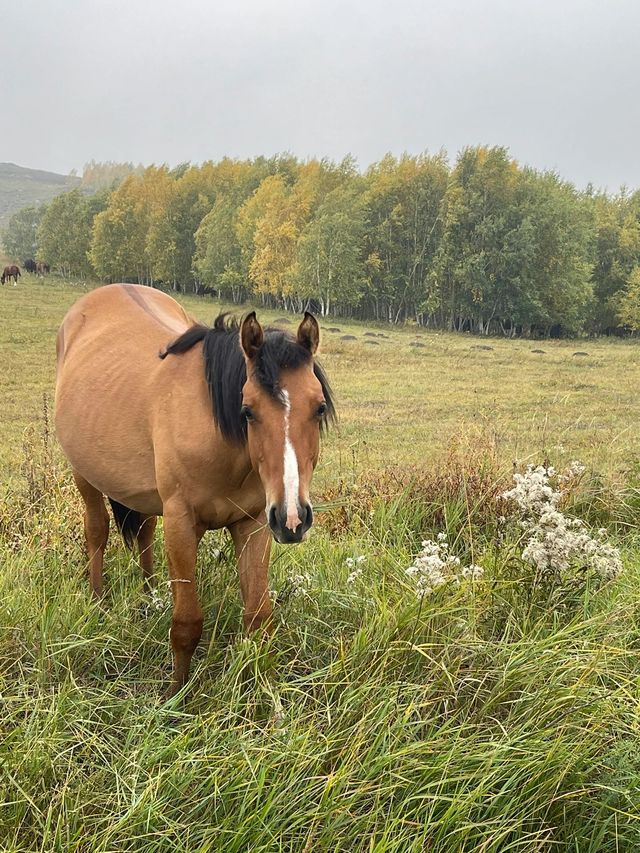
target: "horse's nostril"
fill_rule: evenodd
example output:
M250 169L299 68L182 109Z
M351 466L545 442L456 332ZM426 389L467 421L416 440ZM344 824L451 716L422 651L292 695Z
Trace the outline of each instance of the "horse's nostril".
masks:
M268 522L271 529L275 530L277 523L276 509L275 505L272 505L269 511L268 516Z
M299 515L302 527L305 531L310 528L313 522L313 512L312 508L310 504L304 504L300 506L300 511Z

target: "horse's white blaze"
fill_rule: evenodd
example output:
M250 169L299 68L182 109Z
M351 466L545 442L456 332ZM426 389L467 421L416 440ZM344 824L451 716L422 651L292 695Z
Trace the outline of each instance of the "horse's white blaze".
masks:
M301 524L298 512L299 475L297 456L289 438L289 415L291 407L288 392L283 388L281 395L284 405L284 462L283 467L284 497L287 515L286 527L293 531Z

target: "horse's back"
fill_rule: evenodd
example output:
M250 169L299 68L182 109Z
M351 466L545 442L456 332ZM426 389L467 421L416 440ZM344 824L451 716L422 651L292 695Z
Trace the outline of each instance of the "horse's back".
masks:
M158 511L154 464L153 428L164 393L160 380L163 362L157 357L164 346L191 325L191 320L179 304L166 294L136 285L123 284L103 286L85 295L72 306L63 320L57 337L56 428L61 445L74 468L95 487L131 508L149 511Z
M182 333L191 325L192 321L181 306L169 296L159 291L133 284L112 284L95 289L77 300L67 313L61 325L58 335L58 359L65 359L76 341L86 341L90 348L97 352L112 339L116 340L121 349L130 347L142 355L148 350ZM127 334L132 331L133 337Z

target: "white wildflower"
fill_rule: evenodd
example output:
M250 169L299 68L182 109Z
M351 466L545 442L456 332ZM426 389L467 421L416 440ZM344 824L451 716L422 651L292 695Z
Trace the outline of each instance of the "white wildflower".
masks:
M461 563L460 558L448 553L448 544L446 540L446 534L438 534L438 541L428 540L422 540L422 550L405 572L415 583L416 594L420 598L430 595L437 589L447 584L459 586L461 581L481 577L482 571L477 572L466 569L458 570ZM474 570L480 567L469 567Z
M552 474L553 469L529 465L526 470L525 474L515 473L513 479L515 486L501 495L502 499L514 501L523 513L541 512L543 507L550 504L555 506L560 498L560 493L555 491L549 483L549 478Z
M307 573L292 573L286 577L292 597L309 598L309 590L311 586L311 576Z
M484 568L476 564L472 564L468 566L463 568L461 574L464 579L474 581L479 580L483 577L484 573Z
M170 606L171 600L171 594L168 584L161 593L155 586L151 591L146 609L148 612L154 611L159 612L166 610Z
M362 575L363 570L359 567L349 574L347 578L347 584L351 585L355 583L358 578Z
M570 484L579 479L583 475L586 470L586 466L577 460L575 460L570 463L558 477L558 480L561 485Z
M585 467L575 460L558 478L559 488L555 490L550 483L555 469L529 466L524 474L514 474L514 488L502 494L503 498L515 501L521 513L519 524L529 535L522 552L523 558L533 564L542 576L557 577L567 580L576 569L590 569L605 580L616 577L622 571L622 563L618 549L602 541L607 531L601 527L593 537L584 522L567 516L557 508L567 484L572 482L584 472Z

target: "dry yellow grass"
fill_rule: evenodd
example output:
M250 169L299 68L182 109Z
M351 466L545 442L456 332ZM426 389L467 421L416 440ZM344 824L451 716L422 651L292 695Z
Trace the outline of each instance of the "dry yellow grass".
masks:
M397 329L331 319L323 321L322 357L337 397L341 428L327 439L318 476L322 483L367 467L376 469L389 464L430 462L437 458L457 435L480 431L496 443L503 462L549 457L557 465L576 457L612 476L622 474L635 464L640 450L637 380L640 375L640 346L637 341L604 340L542 341L487 339L427 331L412 327ZM17 285L0 289L0 399L1 405L0 468L5 478L18 470L25 429L42 417L43 395L53 398L56 330L69 305L82 294L85 286L63 283L53 276L43 281L25 275ZM221 307L216 301L179 297L192 314L210 322ZM259 316L268 322L282 316L282 312L259 311ZM365 332L382 333L388 337L368 337ZM340 340L344 334L354 335L356 340Z

